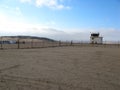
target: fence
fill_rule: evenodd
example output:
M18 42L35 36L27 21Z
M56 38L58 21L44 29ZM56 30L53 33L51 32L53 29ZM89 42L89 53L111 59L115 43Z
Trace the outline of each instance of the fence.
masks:
M40 48L55 47L70 46L76 46L87 47L85 46L94 47L120 47L120 42L109 43L106 41L103 42L103 44L91 44L88 42L78 41L80 42L68 41L33 41L35 40L27 41L23 41L17 40L16 42L12 43L8 42L0 43L0 49L21 49L36 48Z

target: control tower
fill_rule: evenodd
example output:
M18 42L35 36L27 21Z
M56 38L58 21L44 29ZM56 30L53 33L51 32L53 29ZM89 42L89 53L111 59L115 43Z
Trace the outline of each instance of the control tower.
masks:
M102 44L103 42L103 37L98 36L101 34L97 33L91 33L90 39L90 43L93 44Z

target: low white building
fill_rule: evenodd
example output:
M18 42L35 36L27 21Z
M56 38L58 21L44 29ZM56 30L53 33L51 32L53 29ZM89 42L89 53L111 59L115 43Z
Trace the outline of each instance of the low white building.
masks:
M102 44L103 42L103 37L101 37L100 38L99 33L91 33L90 39L90 43L95 44Z

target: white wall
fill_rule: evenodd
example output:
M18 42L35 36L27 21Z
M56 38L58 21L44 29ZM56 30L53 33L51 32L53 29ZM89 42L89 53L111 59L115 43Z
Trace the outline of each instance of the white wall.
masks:
M90 43L94 43L101 44L103 43L103 38L101 37L91 37L90 39ZM92 40L92 38L93 38L93 39Z

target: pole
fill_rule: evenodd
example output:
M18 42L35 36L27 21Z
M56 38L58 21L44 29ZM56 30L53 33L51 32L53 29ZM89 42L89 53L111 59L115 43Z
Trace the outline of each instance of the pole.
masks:
M33 40L32 38L31 44L31 48L33 48Z
M119 40L118 42L118 48L119 46Z
M73 42L72 39L70 44L72 47Z
M19 39L18 37L18 50L20 47L19 43L20 45Z
M59 46L61 46L61 41L59 41Z
M1 36L1 49L3 49L3 44L2 46L3 43L2 38Z

